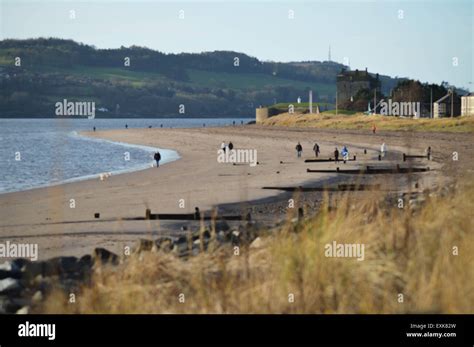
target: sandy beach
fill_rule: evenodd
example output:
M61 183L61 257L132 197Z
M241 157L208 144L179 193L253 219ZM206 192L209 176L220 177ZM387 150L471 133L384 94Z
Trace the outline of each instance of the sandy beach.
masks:
M422 154L428 145L433 148L433 161L419 161L419 166L431 166L430 174L419 175L420 190L441 183L450 176L471 170L473 165L466 161L452 162L450 156L453 151L458 151L461 159L474 150L472 135L466 134L382 132L374 135L369 130L331 130L297 129L251 126L230 126L221 128L170 129L130 129L90 132L82 135L116 141L176 150L182 158L168 164L136 172L112 176L104 180L95 179L0 195L0 241L39 243L39 259L68 255L80 256L89 253L96 247L104 247L121 254L124 245L132 246L140 238L146 238L169 232L171 223L156 220L126 221L122 218L144 217L146 208L151 209L152 213L192 213L197 206L203 212L229 203L244 213L257 200L272 198L276 201L284 196L280 190L263 190L263 186L284 186L315 185L320 182L337 176L334 174L307 173L306 168L335 169L337 165L343 168L355 168L359 165L378 164L387 164L388 159L381 162L376 160L381 143L385 142L393 156L389 158L400 163L401 153ZM236 149L256 149L259 164L254 167L244 164L218 163L217 151L223 141L232 141ZM358 160L347 164L323 163L305 163L303 159L315 157L312 148L316 140L321 147L321 158L331 157L335 146L348 145L350 156L357 155ZM298 141L303 145L303 158L297 158L295 148ZM398 182L394 188L404 190L403 186ZM75 200L75 208L70 207L71 198ZM100 213L100 219L94 219L94 213Z

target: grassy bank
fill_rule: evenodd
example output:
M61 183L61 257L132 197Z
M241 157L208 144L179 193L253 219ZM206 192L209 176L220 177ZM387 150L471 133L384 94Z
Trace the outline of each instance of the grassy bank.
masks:
M119 267L99 267L95 269L91 287L84 287L75 304L69 304L64 294L59 292L53 293L42 307L40 312L93 313L397 313L420 312L470 313L474 311L474 239L472 218L474 185L472 180L467 180L453 192L431 194L419 209L399 208L376 191L356 200L351 194L339 200L335 209L327 207L334 204L329 197L317 215L300 223L291 222L293 215L289 214L287 223L276 230L266 231L248 247L242 246L237 256L231 247L212 250L184 261L160 252L148 252L129 256ZM365 248L364 259L326 257L325 246L334 242L363 244Z
M369 116L363 114L347 115L340 115L336 116L333 112L325 112L318 115L314 114L310 115L306 114L292 114L286 113L271 117L264 122L263 125L294 127L323 128L346 129L364 129L371 130L374 123L378 130L387 131L428 131L463 132L474 132L474 117L464 117L431 119L410 119L379 115Z

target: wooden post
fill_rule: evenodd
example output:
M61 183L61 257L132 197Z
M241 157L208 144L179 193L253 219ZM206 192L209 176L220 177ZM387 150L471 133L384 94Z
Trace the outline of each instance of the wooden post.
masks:
M299 207L301 208L298 208L298 221L302 220L304 216L304 213L303 208Z

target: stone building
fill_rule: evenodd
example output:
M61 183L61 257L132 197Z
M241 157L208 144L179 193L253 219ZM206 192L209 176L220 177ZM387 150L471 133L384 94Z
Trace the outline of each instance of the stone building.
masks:
M337 98L339 103L343 103L350 100L357 94L357 92L363 89L368 89L372 91L376 89L379 95L381 86L378 73L375 77L369 74L366 67L366 71L361 71L357 70L353 71L341 70L341 73L337 75Z
M269 109L265 107L260 107L256 109L256 124L260 124L269 117Z

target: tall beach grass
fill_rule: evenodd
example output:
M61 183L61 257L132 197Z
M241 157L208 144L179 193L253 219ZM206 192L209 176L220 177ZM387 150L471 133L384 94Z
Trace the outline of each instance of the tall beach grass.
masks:
M384 194L376 192L365 193L363 198L347 193L335 202L333 197L326 194L322 208L312 217L296 223L291 212L286 223L276 229L262 230L259 239L248 246L210 247L209 251L185 260L158 251L138 254L127 257L120 266L100 266L95 268L91 285L83 287L73 304L69 303L67 294L55 291L38 310L49 313L319 313L474 313L474 232L472 214L474 207L474 184L471 178L457 184L455 190L427 195L426 202L417 209L410 209L407 201L403 209L389 202ZM326 257L325 246L333 242L364 245L364 259Z

